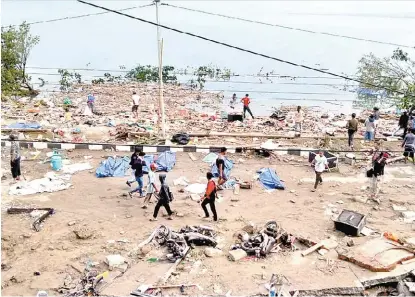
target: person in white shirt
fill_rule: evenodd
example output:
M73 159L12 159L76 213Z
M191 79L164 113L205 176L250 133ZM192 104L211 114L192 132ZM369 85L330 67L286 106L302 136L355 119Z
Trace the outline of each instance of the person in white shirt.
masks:
M369 116L369 117L365 122L366 131L365 134L365 141L373 141L374 139L375 129L376 127L374 115L373 114Z
M302 128L302 124L304 120L304 113L301 109L301 106L298 106L297 109L297 111L294 117L295 125L295 131L301 133Z
M135 91L133 91L132 100L133 104L132 108L132 112L137 119L138 117L138 108L140 99L139 95L137 95Z
M152 196L154 194L156 195L158 192L158 190L155 183L155 177L156 179L155 173L157 166L156 168L156 164L152 163L150 166L150 169L148 173L148 182L146 194L142 208L146 209L147 208L147 204L149 203Z
M327 159L324 155L324 151L320 150L318 154L315 157L311 164L311 166L314 166L316 176L314 188L313 187L312 192L315 192L317 188L318 184L320 184L321 185L323 181L321 176L327 167L328 170L328 163Z

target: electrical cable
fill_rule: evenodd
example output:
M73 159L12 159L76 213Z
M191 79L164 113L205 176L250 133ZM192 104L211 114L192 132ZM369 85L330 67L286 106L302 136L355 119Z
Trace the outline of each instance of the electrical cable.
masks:
M281 25L268 23L259 21L251 20L243 18L230 16L221 14L213 13L196 9L193 9L180 6L166 3L161 3L161 5L168 6L174 8L206 14L216 16L252 23L270 26L275 27L303 32L308 33L325 35L335 37L345 38L355 40L368 42L380 44L396 46L401 47L414 49L415 46L412 46L380 41L368 39L356 37L325 32L308 30L306 29L292 27Z
M343 79L338 77L316 76L293 76L280 74L276 74L268 72L263 74L239 74L233 73L228 76L231 77L248 77L271 78L288 78L321 79ZM129 73L132 70L106 69L79 68L69 68L59 67L55 68L51 67L31 67L27 66L26 69L54 70L64 69L74 71L84 71L105 72ZM187 76L195 75L196 71L194 70L188 71L190 70L179 70L170 73L172 74L183 75L189 75ZM45 75L61 75L57 73L47 74ZM206 73L201 72L203 74L209 75L210 73L206 72ZM31 73L34 74L40 74L38 73Z
M336 77L342 78L348 80L357 82L361 84L379 89L383 89L389 91L393 93L404 95L409 95L407 93L391 89L387 87L380 86L375 84L365 82L361 80L342 75L308 66L296 63L279 58L274 57L251 50L246 49L223 42L208 38L203 36L188 32L177 29L164 25L160 24L137 17L132 16L124 13L113 10L94 4L81 0L77 0L78 2L94 7L108 11L133 19L162 28L182 34L217 44L240 51L252 54L258 56L277 61L283 63L321 73ZM409 94L410 98L415 95Z
M43 23L48 23L65 20L75 19L92 16L100 15L109 13L108 10L107 12L103 12L90 14L79 15L77 16L67 17L55 19L48 20L38 21L27 23L25 24L30 25L31 25ZM116 11L125 11L140 8L148 7L154 5L153 3L151 4L131 7L118 10ZM18 25L6 25L1 27L1 28L5 28L12 27L20 26L20 24Z

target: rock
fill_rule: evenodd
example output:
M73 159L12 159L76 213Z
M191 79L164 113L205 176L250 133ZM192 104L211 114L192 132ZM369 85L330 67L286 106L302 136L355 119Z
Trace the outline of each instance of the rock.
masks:
M348 247L350 247L354 246L354 242L353 239L349 239L346 244L347 244Z
M343 204L345 203L341 200L337 200L339 201L337 201L335 202L339 204Z
M123 273L125 273L128 269L129 267L127 263L126 263L119 265L115 267L113 268L115 268Z
M247 226L246 224L245 228L244 226L242 230L248 233L249 234L253 234L255 231L255 224L253 222L249 222Z
M392 207L393 210L396 211L406 211L407 209L406 207L398 205L393 204Z
M178 271L173 271L172 274L174 276L179 276L180 274L180 272Z
M290 193L295 193L297 191L293 190L290 190Z
M41 216L47 212L43 210L33 210L30 214L31 217L33 218L37 218Z
M361 189L361 191L365 191L369 189L369 186L362 186Z
M200 196L197 194L191 194L190 197L192 201L200 201Z
M230 201L232 202L236 202L240 201L240 199L236 197L232 197Z
M247 255L247 254L244 250L240 249L235 249L237 250L233 250L229 251L229 257L231 261L238 261L246 257Z
M411 222L411 221L415 221L415 211L402 211L401 214L404 219L404 221Z
M218 257L223 255L223 252L221 250L214 248L210 247L206 247L204 251L204 254L208 257Z
M106 256L105 261L105 263L107 263L110 269L116 268L124 264L125 262L125 258L118 254L114 254L116 255L110 255Z
M363 196L356 196L352 198L353 201L363 203L367 203L368 198Z
M296 203L296 201L295 201L291 199L292 200L288 200L292 203Z
M72 222L68 222L68 226L72 226L76 224L76 221L70 221Z
M78 229L73 231L78 239L82 239L83 240L88 239L94 236L94 232L87 227L81 227Z
M176 213L176 216L179 217L184 217L184 214L182 213Z
M220 286L220 285L215 283L213 287L213 289L214 293L218 295L222 295L223 292Z
M146 255L152 250L150 245L147 244L147 245L142 246L139 251L139 254L143 256Z

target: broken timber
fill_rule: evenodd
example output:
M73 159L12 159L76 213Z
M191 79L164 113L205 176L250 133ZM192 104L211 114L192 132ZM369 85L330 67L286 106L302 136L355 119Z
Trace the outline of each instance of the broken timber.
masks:
M160 278L160 282L161 284L165 284L168 279L170 278L171 274L175 271L177 267L180 263L186 256L188 252L190 249L189 245L184 252L182 257L176 260L175 262L165 274L164 276Z
M8 208L7 211L8 214L12 214L29 213L36 210L46 211L46 212L34 221L32 225L34 229L38 232L40 231L40 225L46 218L54 213L54 209L52 208Z

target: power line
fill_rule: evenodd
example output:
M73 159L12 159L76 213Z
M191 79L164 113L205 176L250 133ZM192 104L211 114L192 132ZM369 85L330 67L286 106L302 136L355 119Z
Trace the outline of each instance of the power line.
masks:
M275 27L292 30L308 33L325 35L335 37L345 38L350 39L375 43L402 47L414 49L415 46L411 46L393 43L387 42L368 39L350 36L318 31L314 31L305 29L292 27L281 25L268 23L259 21L251 20L243 18L230 16L221 14L213 13L196 9L193 9L175 5L166 3L162 3L161 5L167 6L180 9L201 13L211 15L242 21L252 23L270 26Z
M215 40L199 35L193 33L187 32L170 27L140 18L136 17L120 12L113 10L94 4L86 2L82 0L76 0L79 2L91 6L115 13L123 16L143 22L154 26L158 26L165 29L190 36L196 38L207 41L240 51L252 54L258 56L277 61L283 63L302 68L325 74L336 77L342 78L347 80L354 81L367 86L373 87L390 91L390 92L404 95L408 95L406 93L370 83L365 82L358 79L352 78L327 71L318 69L308 66L292 62L257 52L239 47L231 45L227 43Z
M39 21L32 22L30 23L26 23L27 25L31 25L43 23L48 23L66 20L75 19L86 17L94 16L99 15L106 14L110 12L108 11L105 12L95 13L81 15L69 17L66 17L54 19ZM154 5L153 3L151 4L131 7L118 10L116 11L125 11L140 8L142 8ZM10 25L2 26L1 28L13 27L20 26L20 24L18 25Z
M265 81L266 82L252 81L248 81L218 80L206 80L206 82L213 83L220 83L237 84L268 85L289 85L310 86L331 86L336 87L334 86L343 87L355 87L356 85L335 84L325 83L313 83L291 82L272 82L272 81L268 83ZM55 83L45 82L45 85L60 85L59 83ZM182 80L184 81L178 81L181 83L187 83L190 81L186 80L186 81ZM32 83L30 84L36 85L40 85L43 83ZM103 78L106 76L99 76ZM89 82L91 81L87 81L85 82Z
M316 79L343 79L338 77L316 76L295 76L280 74L275 74L272 72L268 72L263 74L257 73L259 74L241 74L233 73L228 76L231 77L249 77L270 78L293 78ZM108 69L103 69L81 68L74 68L56 67L58 68L50 67L25 67L28 69L50 70L54 70L63 69L73 71L82 71L105 72L129 73L132 70ZM193 76L191 75L197 75L199 72L183 69L185 70L179 70L170 73L172 74ZM59 76L57 75L61 75L57 73L53 73L44 75L54 75ZM44 74L42 73L31 73L34 74ZM207 72L203 74L211 74Z

